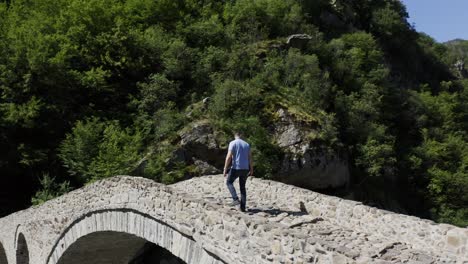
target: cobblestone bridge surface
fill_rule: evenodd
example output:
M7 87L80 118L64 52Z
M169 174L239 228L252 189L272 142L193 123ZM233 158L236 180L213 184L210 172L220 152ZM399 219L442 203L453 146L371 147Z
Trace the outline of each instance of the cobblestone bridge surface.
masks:
M221 174L196 178L168 186L138 177L120 176L100 181L43 204L0 219L0 264L16 264L132 263L145 244L150 242L168 250L183 261L189 263L447 263L468 263L468 229L456 227L389 212L366 206L360 203L329 196L272 181L249 178L247 185L249 212L243 213L226 205L231 202Z

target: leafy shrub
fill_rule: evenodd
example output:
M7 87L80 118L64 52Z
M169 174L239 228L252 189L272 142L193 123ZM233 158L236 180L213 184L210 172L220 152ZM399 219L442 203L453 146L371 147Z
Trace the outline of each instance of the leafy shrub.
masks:
M261 98L256 87L252 87L250 83L231 80L227 80L218 84L209 110L215 116L219 118L238 117L244 117L258 112L261 108Z
M166 106L167 102L174 102L177 98L178 93L180 89L178 83L172 80L168 80L166 76L162 74L154 74L149 77L148 82L138 84L139 92L139 100L132 104L136 104L139 110L151 114Z
M160 143L151 155L147 159L143 174L145 178L146 177L166 184L172 184L187 178L188 176L192 176L196 174L195 170L193 165L188 165L184 162L178 159L175 146L166 141Z
M67 167L71 175L75 176L80 182L84 183L98 179L116 175L128 174L133 170L140 156L143 145L143 135L139 132L121 128L117 121L102 121L96 118L92 118L84 121L78 121L72 131L61 144L59 154L65 167Z
M89 176L94 180L117 175L125 175L130 173L134 170L137 163L140 158L143 145L143 135L138 131L133 131L127 128L125 129L121 128L117 122L110 122L104 129L100 144L98 146L99 151L97 156L93 160L90 166Z
M35 193L31 201L33 205L39 205L45 202L54 198L62 195L72 190L68 181L63 182L59 184L55 178L51 177L46 173L40 180L41 189Z
M166 107L156 112L154 116L154 140L159 141L166 139L171 140L175 138L179 129L186 123L186 117L183 113L178 111L173 104L169 103Z
M91 118L83 121L77 121L71 133L67 134L65 139L62 142L59 149L59 155L64 165L68 170L71 175L79 179L83 184L87 181L89 177L90 166L94 159L99 154L99 149L98 147L101 141L103 131L104 131L106 124L97 118Z

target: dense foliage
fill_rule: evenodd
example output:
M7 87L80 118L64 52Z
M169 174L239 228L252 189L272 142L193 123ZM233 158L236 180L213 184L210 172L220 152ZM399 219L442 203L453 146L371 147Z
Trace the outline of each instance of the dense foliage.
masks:
M447 58L449 62L450 63L454 63L458 60L459 60L463 61L466 65L468 62L468 40L466 40L457 39L445 43L445 45L449 50L450 52L448 57Z
M275 121L275 108L285 107L307 121L317 123L321 133L310 136L328 148L347 152L355 185L351 190L358 199L388 208L463 226L468 225L468 119L468 82L451 72L454 52L408 26L406 9L399 1L383 0L368 1L244 0L203 1L199 0L13 0L0 2L0 148L0 169L5 188L17 188L22 197L38 203L97 179L114 175L138 173L161 182L170 183L198 173L193 166L171 161L178 132L188 124L199 121L210 122L226 141L233 130L243 129L253 146L258 176L274 178L282 154L269 135L268 124ZM294 47L284 44L287 36L298 33L308 34L311 38L306 44ZM204 97L211 97L207 110L200 103Z

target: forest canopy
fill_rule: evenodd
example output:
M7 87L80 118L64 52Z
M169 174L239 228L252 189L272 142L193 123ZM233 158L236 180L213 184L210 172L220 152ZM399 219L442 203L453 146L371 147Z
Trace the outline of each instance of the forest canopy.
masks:
M119 174L138 174L167 184L199 175L193 165L175 161L170 165L179 132L194 122L209 122L226 142L234 130L242 128L253 147L259 177L274 179L283 153L269 135L269 124L275 121L275 106L280 105L317 124L321 132L314 137L321 146L346 153L351 169L353 197L389 209L462 226L468 225L468 79L453 64L459 59L466 61L466 44L457 46L439 44L428 36L415 31L408 23L406 9L400 1L384 0L329 1L277 0L13 0L0 2L0 157L2 208L3 215L28 206L32 202L37 204L93 181ZM309 40L300 46L287 46L286 39L293 34L306 34ZM200 106L205 98L211 99L208 107Z

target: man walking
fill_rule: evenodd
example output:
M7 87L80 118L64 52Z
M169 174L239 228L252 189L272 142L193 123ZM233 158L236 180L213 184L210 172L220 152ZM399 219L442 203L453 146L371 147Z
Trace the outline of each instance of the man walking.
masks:
M251 152L250 147L248 143L241 139L241 135L238 131L234 134L235 140L231 141L229 144L228 152L226 157L224 169L224 177L227 177L226 182L228 188L234 201L229 205L235 206L240 204L240 210L244 213L246 209L246 182L249 175L253 177L253 165ZM239 177L239 184L241 195L241 199L240 202L235 189L233 182ZM231 166L229 171L229 175L227 172L230 164Z

